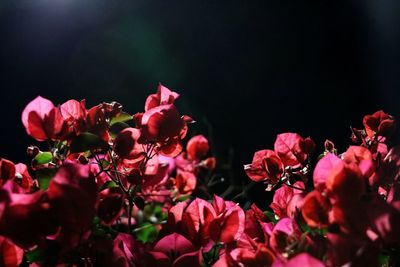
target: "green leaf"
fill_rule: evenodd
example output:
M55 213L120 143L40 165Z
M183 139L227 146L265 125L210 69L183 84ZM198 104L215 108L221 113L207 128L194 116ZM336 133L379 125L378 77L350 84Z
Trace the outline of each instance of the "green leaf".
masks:
M110 162L104 159L101 159L100 162L102 168L105 169L111 164Z
M39 188L43 190L46 190L48 187L51 180L54 176L56 172L56 170L54 169L41 169L36 172L38 183L39 181Z
M103 148L107 145L105 141L98 136L94 134L88 132L84 132L73 139L71 144L70 147L70 152L73 153L83 152L96 149Z
M275 214L273 212L269 211L264 211L264 213L270 221L274 223L275 224L278 220L275 216Z
M208 267L209 266L213 266L214 263L218 260L219 256L220 249L223 247L222 243L217 243L213 245L213 247L207 252L203 252L203 257L202 266Z
M36 165L41 165L46 164L52 161L53 157L52 153L47 151L45 152L41 152L34 157L33 160Z
M381 254L383 253L379 254L379 266L386 267L391 266L389 265L390 261L390 257L389 255Z
M182 195L184 196L180 196L178 199L179 202L182 202L187 200L191 198L191 196L189 195Z
M110 127L109 132L112 138L115 138L119 133L120 132L124 129L130 127L129 125L124 122L116 122Z
M110 227L102 224L101 221L101 219L99 217L95 216L92 221L92 227L91 236L95 237L99 237L109 239L114 239L118 233L117 231Z
M118 185L113 181L109 181L105 183L100 187L99 191L101 191L105 189L110 188L118 187Z
M319 160L323 158L327 153L325 150L324 152L319 155L317 159Z
M152 242L156 241L158 233L156 226L150 223L146 223L142 225L138 231L135 231L135 235L136 239L141 241L144 243L148 242Z
M110 124L110 126L114 125L116 123L122 122L126 122L132 120L133 118L134 117L128 114L129 113L121 112L120 114L115 117L111 119Z
M39 248L37 248L31 251L25 252L25 256L27 260L29 263L38 262L45 260L46 253L45 252L45 251Z
M311 228L306 224L300 224L300 229L301 227L302 232L307 233L313 232L313 229Z

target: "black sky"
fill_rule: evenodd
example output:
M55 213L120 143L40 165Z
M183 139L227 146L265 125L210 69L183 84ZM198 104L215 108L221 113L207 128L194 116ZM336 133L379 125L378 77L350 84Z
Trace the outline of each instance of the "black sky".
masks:
M19 118L24 106L38 94L50 99L56 104L71 99L86 99L89 105L115 100L122 103L127 111L134 113L142 110L146 96L155 91L159 81L182 95L177 105L182 112L190 115L198 121L191 133L206 132L205 119L212 125L216 147L219 154L224 157L230 148L234 149L238 176L243 176L241 166L251 160L254 151L273 146L276 134L286 131L298 132L304 136L311 135L320 146L326 137L334 141L343 149L348 145L349 125L361 126L362 116L380 109L399 116L400 56L400 2L394 0L330 1L224 1L78 0L59 0L13 1L5 0L0 3L0 86L2 95L0 99L1 128L0 155L16 162L26 160L24 152L27 145L35 142L25 134Z

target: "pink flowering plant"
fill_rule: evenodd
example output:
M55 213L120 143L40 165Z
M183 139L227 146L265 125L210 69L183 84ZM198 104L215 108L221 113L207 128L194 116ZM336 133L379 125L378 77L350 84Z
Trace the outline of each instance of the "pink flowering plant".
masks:
M228 197L237 186L231 186L224 192L217 194L213 186L225 181L219 173L224 168L211 153L209 140L204 135L197 135L185 140L193 118L180 113L175 104L180 95L160 84L156 93L147 96L143 112L130 114L117 102L103 103L87 109L85 101L71 100L56 106L49 100L39 96L27 104L22 113L22 122L28 135L40 143L28 147L27 152L33 160L27 165L0 158L0 266L203 266L226 267L299 266L394 266L399 263L400 225L400 146L391 143L391 137L395 130L395 119L381 110L364 117L362 129L351 128L351 144L346 151L338 151L328 139L320 149L309 136L305 138L296 133L283 133L278 135L273 147L255 152L251 163L244 165L244 171L249 178L249 185L263 187L274 194L268 209L264 211L254 204L241 206L234 201L244 196L248 186L240 187L235 198Z

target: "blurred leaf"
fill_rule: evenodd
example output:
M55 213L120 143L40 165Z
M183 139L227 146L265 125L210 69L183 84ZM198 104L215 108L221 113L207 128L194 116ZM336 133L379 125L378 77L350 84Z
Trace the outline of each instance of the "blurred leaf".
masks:
M139 197L135 197L134 200L134 204L141 210L143 210L145 205L145 202L143 198Z
M127 113L123 112L122 111L119 115L111 119L110 124L110 126L112 126L117 123L125 122L129 121L133 119L133 116L132 116Z
M36 165L41 165L46 164L52 161L53 157L52 153L47 151L45 152L41 152L34 157L33 160Z
M218 260L220 249L224 246L220 243L215 243L211 249L207 252L203 252L203 259L202 266L206 267L211 266Z
M93 224L91 235L95 237L100 237L110 239L114 239L118 233L117 232L117 231L108 226L104 225L101 223L101 219L99 217L95 216L92 222Z
M97 149L105 147L107 145L104 141L103 139L96 135L88 132L84 132L73 139L71 144L70 147L70 152L72 153L85 152L85 151Z
M185 201L191 198L191 196L189 195L181 195L183 196L179 196L178 201L181 202Z
M39 188L43 190L46 190L48 187L51 180L54 176L56 172L56 170L54 169L41 169L37 171L36 170L37 179L39 184Z
M100 162L101 166L103 169L107 168L110 164L110 162L104 159L101 159Z
M93 219L92 224L93 222L93 225L99 224L101 221L101 219L97 216L96 215Z
M124 122L116 122L110 127L109 132L112 138L115 138L119 133L120 132L124 129L130 127L129 125Z
M313 232L313 229L311 228L306 224L300 224L300 229L301 227L302 232L307 233Z
M379 256L379 266L386 267L390 266L390 257L389 255L381 254Z
M46 255L45 251L40 248L33 249L35 250L25 252L25 256L27 260L29 263L38 262L45 260Z
M100 187L99 191L101 191L105 189L110 188L118 187L118 185L113 181L109 181L105 183Z
M145 243L146 242L152 242L156 241L158 233L156 226L150 223L146 223L136 229L135 234L136 239L141 241Z
M270 221L274 223L275 224L278 220L275 216L275 214L273 212L269 211L264 211L264 213Z

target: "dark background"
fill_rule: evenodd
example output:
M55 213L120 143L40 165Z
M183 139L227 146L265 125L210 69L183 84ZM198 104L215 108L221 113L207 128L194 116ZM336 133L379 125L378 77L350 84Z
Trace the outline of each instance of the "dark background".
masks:
M181 94L178 105L182 113L188 114L198 121L190 133L207 133L206 119L213 128L213 138L218 155L224 160L230 150L234 150L234 163L236 176L245 181L242 165L250 162L254 151L272 147L277 133L294 130L304 136L311 135L317 142L320 152L325 138L332 139L341 150L345 149L349 141L349 125L360 127L363 115L382 109L394 115L399 116L400 60L400 2L395 0L325 1L321 0L293 1L221 1L81 0L1 0L0 5L0 87L1 91L0 104L1 124L0 155L16 162L27 160L24 149L35 141L26 135L20 119L21 112L27 103L38 95L51 99L56 105L70 99L87 99L88 107L103 101L117 100L131 113L142 111L146 95L155 92L158 81Z

